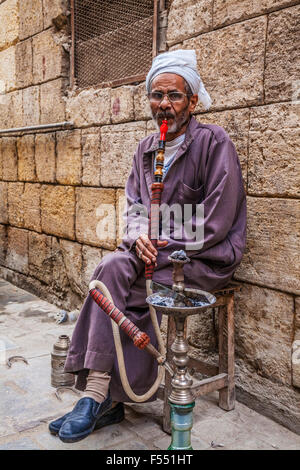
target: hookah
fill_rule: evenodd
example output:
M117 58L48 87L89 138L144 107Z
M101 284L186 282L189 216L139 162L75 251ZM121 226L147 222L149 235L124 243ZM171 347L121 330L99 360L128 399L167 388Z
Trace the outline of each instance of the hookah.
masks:
M200 313L204 309L211 307L217 299L209 293L201 290L185 288L183 270L184 264L190 261L183 250L173 252L168 258L173 264L173 282L172 289L166 287L152 281L154 263L145 266L146 290L147 296L146 301L149 305L150 315L158 342L158 350L151 344L149 336L143 332L132 322L114 305L112 297L108 289L101 281L94 280L89 283L89 293L94 300L111 319L121 381L124 389L130 399L138 403L146 401L155 394L164 378L164 371L167 370L172 378L172 389L169 399L171 408L172 442L167 450L191 450L192 411L195 404L192 388L193 382L188 373L187 367L188 361L188 345L184 335L185 322L188 315ZM135 346L148 352L156 359L159 365L157 378L149 390L144 395L136 395L131 388L127 377L119 329L120 329L131 338ZM156 249L159 233L159 213L163 184L162 180L163 172L166 134L168 129L167 121L163 120L160 130L160 137L152 188L149 231L149 238ZM166 361L166 351L155 312L174 316L176 328L176 337L171 349L174 354L172 365Z

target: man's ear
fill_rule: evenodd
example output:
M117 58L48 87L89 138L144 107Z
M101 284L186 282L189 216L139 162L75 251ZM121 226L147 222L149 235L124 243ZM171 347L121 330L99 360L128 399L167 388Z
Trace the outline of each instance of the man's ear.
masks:
M189 106L189 110L191 113L194 112L195 109L198 102L198 96L199 95L195 94L191 96Z

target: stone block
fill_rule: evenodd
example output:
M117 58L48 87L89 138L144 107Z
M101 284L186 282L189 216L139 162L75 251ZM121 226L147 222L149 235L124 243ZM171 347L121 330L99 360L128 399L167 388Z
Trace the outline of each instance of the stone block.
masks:
M297 340L293 342L292 349L292 383L294 387L296 387L300 388L300 340Z
M153 120L152 119L149 121L147 121L146 134L147 136L158 132L158 130Z
M2 175L4 180L12 181L16 181L18 178L17 152L16 143L16 138L12 137L3 137L1 140L2 165Z
M294 340L300 340L300 297L296 297L295 300L295 331Z
M22 127L23 125L23 90L19 90L9 93L10 101L9 106L10 122L10 126L13 127Z
M111 90L111 119L112 123L118 123L123 122L135 120L134 119L133 93L134 88L133 86L124 86L116 88Z
M34 232L29 232L28 237L28 263L29 275L32 276L49 285L52 281L52 237L42 234L38 234Z
M32 183L10 183L8 187L8 211L9 223L18 227L27 228L39 232L41 231L40 208L40 185Z
M141 83L135 87L134 92L134 106L135 120L139 120L150 119L151 117L151 111L145 85L145 82Z
M265 84L265 98L267 103L279 101L295 100L299 100L300 92L300 66L298 54L299 37L300 11L300 4L269 15L268 30L266 49Z
M56 156L55 152L55 136L54 132L49 134L36 134L35 139L35 156L36 176L38 181L43 182L47 182L54 183L55 181Z
M299 258L298 254L300 250L298 232L299 234L299 224L300 200L291 199L252 197L248 197L247 202L247 217L248 225L246 249L242 261L235 274L236 279L252 282L256 284L281 290L292 293L299 294L300 290L299 280L300 276Z
M16 51L16 46L12 46L0 52L0 89L1 93L5 93L14 90L16 87L16 59L15 55Z
M69 283L73 291L77 293L81 296L84 296L84 292L81 286L82 257L82 245L78 243L65 240L61 240L59 241L62 252L65 268Z
M33 76L32 69L33 65L32 46L32 39L30 39L20 42L16 46L15 51L16 73L16 86L23 88L29 86L33 84Z
M74 188L69 186L61 186L43 185L41 189L41 217L42 231L46 233L55 235L62 238L75 239L75 195Z
M291 385L291 357L290 348L293 336L293 330L294 304L292 296L273 290L259 287L248 284L244 284L241 291L237 293L236 298L235 327L235 332L236 354L246 363L253 367L259 375L273 379L281 383Z
M22 99L23 103L22 102L23 108L23 125L25 126L34 125L38 125L40 122L40 91L39 86L31 86L33 87L24 88L22 91L23 95Z
M0 123L1 128L7 128L12 127L12 119L10 107L11 107L11 93L7 94L1 94L2 93L4 93L5 86L5 82L0 80Z
M123 236L126 221L125 221L123 216L126 208L126 200L125 191L122 189L118 189L116 193L116 210L117 232L117 246L121 243Z
M258 195L267 195L285 197L285 196L300 197L300 163L299 159L300 131L299 105L285 103L283 104L274 104L251 109L250 117L249 150L248 179L248 190L249 194Z
M231 110L214 113L207 113L195 116L198 122L205 124L215 124L224 128L235 145L240 162L244 181L246 189L247 181L247 173L248 151L249 125L249 109L241 109L237 110Z
M7 224L8 222L8 206L7 187L8 183L1 181L0 182L0 223L3 224Z
M7 237L7 251L5 265L9 268L15 271L20 272L24 274L28 274L28 231L13 227L8 227Z
M112 186L116 187L125 186L128 176L130 172L134 153L136 150L138 142L145 137L146 129L146 122L136 122L132 123L128 123L101 127L101 184L104 186Z
M57 78L62 75L64 64L64 50L60 44L55 39L53 29L48 29L33 37L32 41L33 55L33 79L35 84L51 80Z
M18 41L19 35L19 13L18 0L7 0L0 5L0 23L1 27L0 32L0 50L7 47L12 44L14 44Z
M82 146L82 184L89 186L100 186L100 128L95 127L95 128L82 129L82 138L81 142Z
M76 127L98 124L106 124L110 123L110 112L111 92L110 88L94 90L96 89L83 90L79 94L70 96L67 100L66 110L67 116L67 120L73 121Z
M56 179L58 183L70 185L80 184L81 178L81 131L78 130L70 131L61 131L56 133L56 152L57 156L56 169Z
M213 10L213 24L214 28L244 20L256 16L283 8L295 4L296 0L223 0L215 0Z
M5 264L5 260L7 249L7 226L5 225L1 225L0 223L0 265L4 265Z
M178 0L174 0L171 5L168 17L167 37L167 41L169 45L208 31L212 28L212 16L213 0L207 0L202 1L188 0L182 1Z
M260 17L204 34L196 38L183 41L183 49L196 49L198 68L204 84L213 101L211 110L218 109L259 104L263 102L264 95L263 90L263 81L265 46L266 28L267 24L266 17Z
M44 27L44 29L45 29L52 25L53 23L56 24L58 20L62 21L61 20L66 17L67 9L68 5L67 0L43 0Z
M102 250L98 248L86 245L82 245L82 287L86 295L88 292L88 288L90 280L91 281L93 274L95 270L99 264L102 258Z
M19 181L35 181L36 177L35 164L35 146L34 139L35 141L35 136L31 134L27 135L17 138L17 143L18 165L18 177Z
M65 107L66 105L64 97L66 81L60 78L40 85L40 103L41 113L40 120L41 124L45 124L65 121ZM52 104L55 103L55 106Z
M76 237L78 241L91 245L111 249L115 249L116 229L115 190L109 189L87 188L76 188Z
M24 39L35 34L40 32L43 28L43 9L42 0L23 0L19 2L20 28L20 39Z

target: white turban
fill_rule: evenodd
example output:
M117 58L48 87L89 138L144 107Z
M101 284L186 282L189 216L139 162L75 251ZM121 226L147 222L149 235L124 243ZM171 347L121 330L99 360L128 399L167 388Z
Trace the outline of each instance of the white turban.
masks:
M200 102L201 102L206 110L211 106L212 101L204 86L200 76L197 70L197 65L196 54L194 50L185 50L181 49L163 53L155 57L153 61L152 66L146 78L146 87L148 94L151 90L151 83L156 76L165 73L173 73L182 76L190 86L193 94L197 94Z

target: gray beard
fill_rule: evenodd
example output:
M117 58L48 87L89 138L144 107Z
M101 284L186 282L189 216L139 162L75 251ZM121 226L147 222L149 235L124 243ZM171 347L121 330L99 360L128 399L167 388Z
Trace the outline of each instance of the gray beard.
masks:
M176 117L173 123L169 128L168 126L168 130L167 134L172 134L178 132L185 123L189 120L190 116L186 119L185 117L181 116L179 116L176 120ZM151 109L151 116L157 130L160 131L160 126L157 121L157 118L155 118Z

